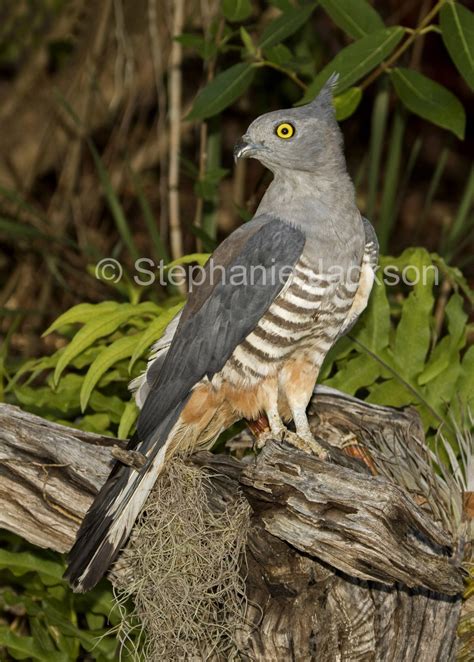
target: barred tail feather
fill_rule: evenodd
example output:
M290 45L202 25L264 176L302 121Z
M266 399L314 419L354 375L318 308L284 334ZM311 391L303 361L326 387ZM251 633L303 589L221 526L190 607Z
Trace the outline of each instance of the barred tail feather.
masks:
M129 537L132 528L145 503L148 496L162 470L170 450L170 442L175 447L175 426L184 405L182 402L158 427L152 439L146 442L140 442L133 448L147 455L149 461L139 471L119 463L116 464L109 478L100 491L84 519L77 535L76 541L69 555L69 564L65 575L75 592L84 592L93 588L106 572Z

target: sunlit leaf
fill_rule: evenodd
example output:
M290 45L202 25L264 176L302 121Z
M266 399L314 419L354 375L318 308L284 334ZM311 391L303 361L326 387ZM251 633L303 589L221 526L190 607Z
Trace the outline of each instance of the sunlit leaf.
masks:
M341 94L334 97L333 102L335 108L337 121L341 121L351 116L357 108L362 98L362 90L358 87L352 87Z
M251 36L247 30L242 26L241 26L239 30L240 35L241 39L246 51L249 55L254 56L257 50Z
M123 324L135 316L138 317L145 314L153 315L160 311L160 308L151 302L145 302L137 305L125 304L120 306L115 310L110 313L106 313L92 319L79 330L62 354L57 363L54 374L54 383L57 384L62 373L71 360L80 354L100 338L111 335L114 332Z
M114 301L105 301L98 304L81 303L71 308L56 319L47 329L42 335L45 336L62 327L67 325L79 323L84 324L100 315L109 313L119 308L118 302Z
M130 360L129 370L131 370L136 361L162 336L167 326L183 307L183 303L179 303L160 315L157 319L152 321L144 332L139 335L136 341L133 353Z
M129 435L132 428L138 416L139 410L134 400L127 403L124 409L120 422L117 436L121 439L126 439Z
M104 349L97 357L91 365L84 379L81 390L80 398L82 412L86 409L91 393L102 376L110 367L122 360L131 356L138 340L135 335L120 338Z
M197 263L201 266L204 266L208 260L211 254L203 253L195 253L193 254L189 254L175 260L166 265L167 270L176 266Z

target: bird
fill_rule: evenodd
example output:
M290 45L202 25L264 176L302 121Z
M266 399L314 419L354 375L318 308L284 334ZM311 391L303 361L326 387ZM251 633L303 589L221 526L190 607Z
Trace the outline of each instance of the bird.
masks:
M118 460L83 520L70 553L65 577L76 592L89 591L104 576L124 545L160 473L174 454L210 447L223 431L239 420L257 421L263 414L268 420L270 438L283 440L324 459L327 453L312 436L306 412L323 360L338 338L351 329L365 308L374 282L379 249L374 229L357 208L354 187L346 166L342 133L335 116L332 94L338 77L331 76L314 100L304 105L268 112L254 119L234 150L234 159L255 158L274 174L252 219L234 230L214 251L205 266L200 285L193 287L183 308L154 348L146 373L134 385L140 410L135 433L126 447L132 453L140 453L143 460L140 466L129 466ZM286 426L292 419L296 432Z

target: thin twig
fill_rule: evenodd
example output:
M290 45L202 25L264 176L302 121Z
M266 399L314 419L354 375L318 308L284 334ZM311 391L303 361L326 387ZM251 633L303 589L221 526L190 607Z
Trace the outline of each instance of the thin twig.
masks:
M365 89L369 86L383 73L392 66L422 33L431 21L439 12L447 0L439 0L439 1L420 23L415 30L411 33L403 44L385 61L381 63L377 69L373 72L361 83L360 88Z
M297 85L304 91L308 88L308 85L301 80L294 72L286 68L268 60L265 60L260 64L274 69L286 75Z
M182 77L181 73L182 53L181 43L174 38L183 32L184 14L184 0L175 0L173 4L172 44L171 49L169 71L169 84L168 88L169 98L169 123L170 143L168 189L169 211L170 245L172 259L177 259L183 255L183 244L180 220L179 195L179 171L181 114L182 92Z

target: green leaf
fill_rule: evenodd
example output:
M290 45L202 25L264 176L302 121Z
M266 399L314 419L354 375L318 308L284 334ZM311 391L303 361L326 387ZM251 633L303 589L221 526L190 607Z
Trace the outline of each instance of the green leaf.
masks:
M255 67L247 63L239 63L218 74L215 78L198 93L194 101L193 106L186 119L191 120L202 120L216 115L235 101L238 97L242 95L252 82L255 74Z
M446 314L450 343L450 347L453 351L464 347L466 340L466 325L468 320L468 316L464 310L464 301L460 294L456 292L451 296L446 308Z
M130 360L129 369L131 371L134 364L154 343L160 339L167 326L183 307L184 303L180 303L160 315L157 319L150 323L146 330L138 336L132 356Z
M347 118L353 114L357 108L362 98L362 90L358 87L351 87L345 92L333 98L333 103L335 108L337 121L341 121Z
M380 374L380 365L370 356L365 354L356 356L345 363L335 376L325 381L326 385L339 389L351 395L355 395L360 388L367 387L374 383Z
M265 58L269 61L273 63L283 67L292 65L295 61L295 57L291 51L283 44L279 44L276 46L265 49Z
M471 413L474 413L474 346L471 346L464 355L461 364L461 370L456 387L455 391L460 400L466 407L471 409Z
M139 412L139 410L134 400L132 400L126 404L121 418L117 435L119 439L127 439L129 435L131 429L137 419Z
M274 20L265 28L259 41L259 48L265 49L280 43L293 34L308 21L317 4L316 2L313 2L303 7L286 11L280 16Z
M97 413L84 416L77 422L77 427L82 430L98 434L106 434L110 432L111 420L108 414L104 413Z
M36 662L68 662L69 658L65 653L43 650L35 640L31 637L17 635L10 631L8 626L0 625L0 647L6 647L11 656L18 660L28 660Z
M405 300L402 307L402 315L396 331L393 354L397 358L397 362L403 370L404 377L416 377L423 369L429 349L431 336L430 322L434 299L431 286L415 287Z
M448 368L451 360L449 349L450 349L450 337L445 337L437 344L423 370L418 378L418 384L423 386L443 372Z
M459 351L456 355L451 357L451 361L448 367L429 382L425 388L425 397L435 411L442 417L447 411L450 403L453 399L453 395L455 387L461 372L461 365L459 357Z
M251 36L245 28L242 25L239 30L241 39L247 53L252 56L256 55L257 50L254 44Z
M30 632L34 639L37 643L39 647L46 651L55 651L54 643L47 629L47 626L42 623L39 617L32 616L28 619Z
M62 576L64 572L64 565L46 558L39 552L35 553L29 552L12 552L5 550L0 550L0 568L4 568L9 570L16 576L21 576L28 572L38 572L46 585L55 584L63 581Z
M206 264L211 254L203 253L195 253L193 254L189 254L179 258L169 263L165 268L167 270L173 267L181 265L190 264L195 262L202 266Z
M233 22L242 21L249 17L252 12L252 6L250 0L222 0L221 5L222 12L227 20Z
M339 52L329 64L325 66L308 87L300 103L310 102L317 94L331 75L336 72L340 75L335 89L338 95L362 78L384 60L394 49L405 34L404 28L396 26L390 28L386 28L370 34L351 44Z
M409 110L441 127L452 131L459 139L463 139L464 135L466 118L464 108L458 99L446 88L415 70L400 67L391 70L390 75L398 96Z
M122 360L131 356L138 340L136 335L121 337L103 350L92 363L84 379L80 395L81 410L85 411L91 394L97 383L106 371L115 364Z
M375 353L388 346L391 326L390 317L390 308L384 284L379 280L375 280L372 290L367 308L354 330L352 335L367 348ZM377 273L381 274L381 270Z
M80 323L84 324L102 314L111 312L119 308L119 304L115 301L107 301L97 304L82 303L71 308L56 319L41 336L43 337L64 326L72 324Z
M151 302L146 302L137 305L127 304L123 304L116 310L102 315L91 320L80 329L66 348L57 363L54 374L54 384L57 384L62 373L68 364L77 356L99 339L112 334L123 324L134 316L138 317L145 314L152 315L160 312L160 308Z
M356 39L366 36L368 34L384 28L384 24L378 12L365 0L320 0L320 4L336 25L346 32L350 36Z
M370 393L366 400L371 403L385 406L400 407L404 407L417 401L413 393L408 389L398 380L394 378L391 378L381 383L376 384L370 388Z
M472 90L474 90L474 13L469 10L458 2L447 2L442 8L440 14L440 22L443 41L455 65Z

